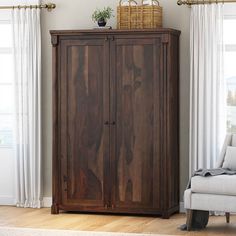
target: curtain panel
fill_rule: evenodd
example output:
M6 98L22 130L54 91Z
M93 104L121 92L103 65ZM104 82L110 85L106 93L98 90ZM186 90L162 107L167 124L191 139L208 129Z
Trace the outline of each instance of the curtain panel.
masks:
M219 155L226 131L226 109L225 86L223 70L224 65L223 56L224 52L223 39L223 4L208 4L204 5L191 6L190 39L190 62L191 66L190 85L190 139L190 177L194 171L200 168L213 168Z
M40 9L14 9L12 13L13 43L15 82L14 80L15 94L15 147L16 175L16 205L20 207L25 207L40 208L42 205L42 172L41 141L41 58L41 41L40 18ZM27 1L26 3L36 4L40 3L35 1L31 2Z

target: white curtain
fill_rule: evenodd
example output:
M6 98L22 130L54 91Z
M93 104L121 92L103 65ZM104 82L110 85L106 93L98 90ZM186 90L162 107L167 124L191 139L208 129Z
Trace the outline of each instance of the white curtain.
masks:
M25 207L40 208L42 205L42 177L41 173L42 169L41 150L41 42L40 19L40 9L16 9L12 11L13 39L13 47L15 70L15 146L16 170L16 205L19 207ZM37 1L33 1L34 4L40 3ZM32 2L26 1L27 4Z
M191 10L190 35L190 60L191 65L190 86L190 105L191 103L190 112L190 176L192 175L193 171L202 168L213 168L219 155L226 131L226 106L225 89L223 71L223 55L224 51L223 42L223 4L206 4L204 5L200 5L192 6Z

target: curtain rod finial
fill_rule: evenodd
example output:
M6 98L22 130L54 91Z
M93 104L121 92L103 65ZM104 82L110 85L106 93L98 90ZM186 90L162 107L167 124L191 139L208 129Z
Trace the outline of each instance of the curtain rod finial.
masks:
M56 4L52 3L48 3L47 5L46 3L46 6L49 12L50 11L51 11L56 8Z
M182 1L183 0L178 0L177 3L179 6L183 4Z

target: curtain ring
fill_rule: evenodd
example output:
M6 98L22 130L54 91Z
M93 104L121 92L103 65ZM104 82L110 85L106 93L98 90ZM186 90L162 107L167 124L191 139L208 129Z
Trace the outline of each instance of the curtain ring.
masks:
M21 8L21 6L19 4L18 7L19 11Z

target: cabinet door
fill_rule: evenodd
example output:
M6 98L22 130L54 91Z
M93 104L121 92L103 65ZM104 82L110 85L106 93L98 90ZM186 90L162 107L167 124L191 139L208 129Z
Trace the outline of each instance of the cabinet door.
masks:
M160 119L161 107L161 89L160 72L161 44L159 38L148 38L132 39L115 39L112 44L111 49L111 79L111 117L114 122L111 131L112 148L111 151L113 157L112 162L113 185L112 194L112 203L114 211L145 213L157 212L160 208L160 155L161 123Z
M108 177L106 172L109 166L109 127L104 122L109 121L109 83L108 79L109 65L108 57L109 59L109 44L103 39L83 39L81 40L77 39L66 40L62 40L60 50L61 55L60 68L61 73L60 84L60 142L61 164L61 200L63 207L67 210L97 210L102 209L107 205L109 195L107 182Z

